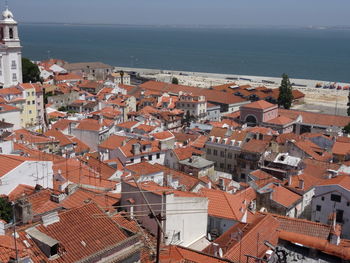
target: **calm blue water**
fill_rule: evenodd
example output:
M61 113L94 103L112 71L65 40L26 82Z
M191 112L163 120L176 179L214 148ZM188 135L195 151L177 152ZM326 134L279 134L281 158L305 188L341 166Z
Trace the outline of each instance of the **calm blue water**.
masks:
M20 34L22 41L24 56L34 60L46 59L50 50L51 57L64 59L71 62L90 61L101 61L112 65L121 66L180 70L189 71L225 73L266 76L279 76L284 72L288 73L290 77L336 81L350 82L350 30L283 29L199 29L98 26L32 25L25 24L20 26Z

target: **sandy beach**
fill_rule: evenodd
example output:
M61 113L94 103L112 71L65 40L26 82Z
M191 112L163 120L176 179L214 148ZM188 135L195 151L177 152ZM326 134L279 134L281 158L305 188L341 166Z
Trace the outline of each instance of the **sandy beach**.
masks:
M140 76L154 78L159 81L170 82L173 77L175 77L179 80L179 84L207 88L217 85L234 82L238 85L244 85L248 84L254 87L263 86L261 85L271 88L278 88L282 78L241 75L194 72L148 69L137 68L115 67L115 70L122 70L140 73ZM290 78L291 83L294 83L293 88L302 91L305 95L304 103L292 106L294 109L340 115L346 115L348 90L327 89L319 88L315 88L316 84L325 85L331 84L334 82L302 79L296 79ZM336 83L337 86L349 86L349 83Z

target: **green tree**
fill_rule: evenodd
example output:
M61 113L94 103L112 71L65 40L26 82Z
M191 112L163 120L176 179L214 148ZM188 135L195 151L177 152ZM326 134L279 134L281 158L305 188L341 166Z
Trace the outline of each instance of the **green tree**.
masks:
M290 109L293 100L292 87L291 83L287 74L283 74L281 84L279 88L279 92L278 103L279 107L283 107L286 109Z
M124 71L122 70L118 73L120 73L121 79L121 84L124 84L124 78L123 80L124 75Z
M191 118L190 112L188 111L186 111L183 121L183 125L184 124L188 127L190 126Z
M347 134L350 134L350 123L349 123L343 128L343 132Z
M23 83L27 83L31 82L35 83L41 80L40 77L40 71L37 65L33 63L28 59L26 58L22 58L22 67Z
M178 85L179 83L178 78L174 77L172 79L172 84L174 84Z
M7 221L5 222L10 222L12 219L13 218L12 207L11 203L9 202L7 198L0 197L0 219Z
M348 99L348 103L347 104L348 108L347 111L347 115L350 116L350 91L349 89Z

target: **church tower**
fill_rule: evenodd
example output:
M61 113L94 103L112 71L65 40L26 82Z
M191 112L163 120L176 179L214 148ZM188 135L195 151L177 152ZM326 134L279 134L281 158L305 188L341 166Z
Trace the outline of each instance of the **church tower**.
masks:
M14 20L12 12L7 8L2 13L2 17L0 21L0 87L8 87L22 83L22 76L21 49L22 49L18 33L18 23Z

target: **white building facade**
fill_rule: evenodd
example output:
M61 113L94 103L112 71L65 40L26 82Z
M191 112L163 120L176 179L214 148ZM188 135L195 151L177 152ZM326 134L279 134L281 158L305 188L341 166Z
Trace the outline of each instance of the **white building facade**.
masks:
M312 220L318 222L328 224L333 213L336 218L336 222L342 226L342 237L346 238L350 238L350 190L346 187L350 180L347 178L346 184L341 182L338 184L330 184L320 185L315 187L315 195L312 201ZM335 181L334 178L330 180ZM348 175L345 176L349 177Z
M22 83L22 56L21 49L22 49L18 33L18 23L14 20L12 12L7 9L2 13L2 20L0 20L0 37L1 41L0 48L0 86L5 88Z
M34 187L38 184L45 188L53 188L53 176L52 161L34 161L30 160L26 161L16 159L21 158L14 155L8 155L4 156L0 155L1 161L15 162L19 165L15 165L13 169L9 171L4 174L0 174L0 195L7 195L11 193L19 184L25 184Z

